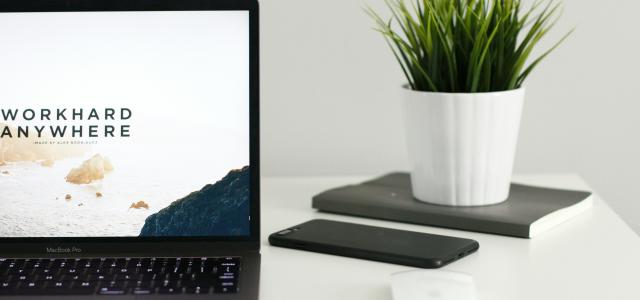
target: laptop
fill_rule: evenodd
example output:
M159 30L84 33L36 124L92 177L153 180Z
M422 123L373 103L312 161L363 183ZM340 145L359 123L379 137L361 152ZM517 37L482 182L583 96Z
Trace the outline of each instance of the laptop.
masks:
M161 1L113 0L13 0L0 3L0 299L84 299L116 296L120 299L257 299L260 266L259 233L258 3L250 0L165 0Z

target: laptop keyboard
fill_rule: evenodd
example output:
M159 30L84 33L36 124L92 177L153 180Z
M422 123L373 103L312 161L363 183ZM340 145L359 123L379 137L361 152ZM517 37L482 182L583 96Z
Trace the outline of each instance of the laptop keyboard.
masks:
M240 257L211 257L209 258L142 258L50 259L0 259L0 295L113 295L190 294L233 293L238 292L238 279L240 268Z

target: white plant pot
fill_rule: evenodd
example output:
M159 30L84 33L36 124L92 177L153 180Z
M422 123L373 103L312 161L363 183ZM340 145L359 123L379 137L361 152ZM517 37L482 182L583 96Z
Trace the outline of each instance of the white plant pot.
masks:
M496 204L504 201L508 198L522 110L525 92L524 88L507 91L484 93L439 93L415 91L405 87L406 113L406 133L411 171L411 180L413 195L418 200L436 204L454 206L478 206Z

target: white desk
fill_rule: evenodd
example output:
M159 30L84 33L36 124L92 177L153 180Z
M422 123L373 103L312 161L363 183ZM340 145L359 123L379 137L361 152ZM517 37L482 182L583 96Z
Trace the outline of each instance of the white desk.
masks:
M598 300L609 299L640 299L640 238L597 196L591 210L531 240L423 226L321 213L311 209L311 196L328 188L361 181L367 177L328 177L324 178L264 178L262 184L262 245L261 300L339 300L390 300L389 274L412 268L408 267L268 246L267 235L276 231L315 218L321 218L476 239L480 244L480 251L443 268L466 273L474 277L478 291L478 300L508 300L531 299L539 300L562 299ZM516 177L514 181L562 188L589 189L585 182L576 175L529 175Z

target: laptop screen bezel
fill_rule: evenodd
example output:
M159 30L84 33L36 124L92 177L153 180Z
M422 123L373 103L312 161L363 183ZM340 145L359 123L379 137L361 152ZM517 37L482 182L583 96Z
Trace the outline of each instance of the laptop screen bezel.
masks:
M169 0L157 1L123 0L15 0L0 2L0 16L4 13L53 12L106 12L129 11L221 11L228 10L249 12L249 95L250 176L250 236L173 237L20 237L0 237L0 257L32 255L38 255L42 257L59 256L130 255L142 254L167 255L203 255L220 250L259 250L260 224L259 112L259 36L258 3L254 0Z

